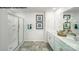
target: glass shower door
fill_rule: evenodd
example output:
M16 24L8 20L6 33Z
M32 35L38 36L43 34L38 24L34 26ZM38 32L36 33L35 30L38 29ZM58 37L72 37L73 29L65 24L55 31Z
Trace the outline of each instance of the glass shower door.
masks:
M11 14L8 14L8 35L9 43L8 50L11 51L15 50L18 45L18 38L19 40L18 35L18 17L15 16Z

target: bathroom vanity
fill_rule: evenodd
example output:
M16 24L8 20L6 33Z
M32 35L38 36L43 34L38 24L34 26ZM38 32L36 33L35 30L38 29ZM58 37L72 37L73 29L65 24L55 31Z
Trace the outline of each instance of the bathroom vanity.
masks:
M79 51L79 41L76 41L74 38L70 37L61 37L57 35L54 33L55 34L51 33L48 33L48 41L50 45L54 51Z
M47 19L46 27L46 31L48 31L48 36L47 34L48 38L48 41L50 45L54 51L79 51L79 8L74 8L76 7L68 9L67 10L63 9L62 10L64 11L61 11L60 9L56 11L55 15L53 16L55 16L53 21L51 16L50 21L51 21L49 24L48 20L49 22L49 19ZM59 35L61 36L57 35L57 33L60 34L64 33L67 31L63 32L63 28L65 30L70 29L71 31L69 32L75 33L77 35L75 39L72 34L72 36L70 36L66 33L68 35L63 34L65 35ZM71 16L70 20L66 21L65 19L67 18L63 19L63 15L71 15ZM60 31L59 33L57 32ZM60 11L60 14L59 12Z

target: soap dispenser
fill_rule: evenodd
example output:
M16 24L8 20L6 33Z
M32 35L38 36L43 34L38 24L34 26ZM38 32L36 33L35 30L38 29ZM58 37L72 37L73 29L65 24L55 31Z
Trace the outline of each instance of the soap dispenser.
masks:
M76 29L78 29L78 27L76 23L74 27Z

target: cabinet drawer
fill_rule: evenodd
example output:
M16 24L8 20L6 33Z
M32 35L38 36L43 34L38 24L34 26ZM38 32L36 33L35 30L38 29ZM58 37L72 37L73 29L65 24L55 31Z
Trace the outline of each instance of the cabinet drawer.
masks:
M76 50L66 44L64 42L57 38L55 38L55 50L58 51L73 51Z
M55 41L54 43L55 40L53 35L49 33L48 38L48 42L53 50L54 48L55 44L54 46Z
M55 41L55 51L59 51L63 50L63 47L59 42Z

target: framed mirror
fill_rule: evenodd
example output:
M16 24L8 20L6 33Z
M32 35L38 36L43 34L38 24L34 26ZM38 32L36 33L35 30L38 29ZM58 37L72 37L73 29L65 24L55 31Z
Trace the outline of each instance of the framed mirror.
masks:
M71 18L71 15L63 15L63 19L68 20Z

